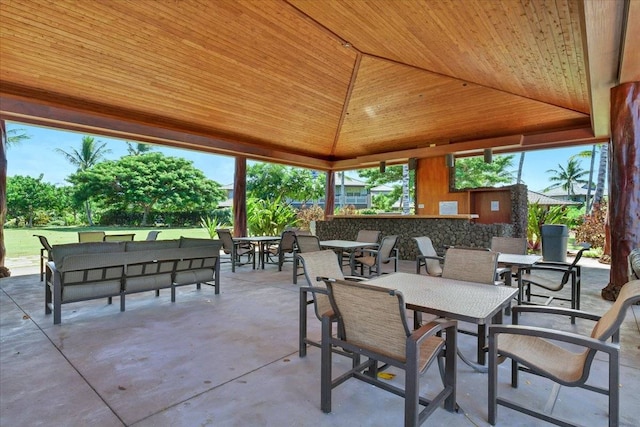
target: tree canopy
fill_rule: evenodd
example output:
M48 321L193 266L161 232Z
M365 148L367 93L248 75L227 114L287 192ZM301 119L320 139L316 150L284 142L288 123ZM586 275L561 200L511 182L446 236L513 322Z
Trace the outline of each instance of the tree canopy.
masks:
M257 163L247 168L247 194L251 197L258 199L272 201L276 199L302 201L303 203L324 197L324 180L321 175L315 176L311 170L291 167L276 164L262 163Z
M482 157L472 157L456 159L455 170L455 187L459 189L468 188L492 187L498 184L506 184L511 183L513 178L511 174L508 170L512 165L513 155L505 156L494 156L492 163L486 163Z
M69 177L69 181L75 185L79 198L92 196L101 205L123 210L143 213L142 224L146 224L150 211L185 211L199 209L214 209L226 196L219 184L206 178L202 172L193 166L192 162L181 158L169 157L157 152L152 152L133 156L125 156L118 160L101 162L86 170L80 171Z
M16 175L7 179L7 213L9 217L23 220L30 227L33 222L34 214L38 211L52 212L63 209L61 193L53 184L42 182L43 177L42 173L38 178Z

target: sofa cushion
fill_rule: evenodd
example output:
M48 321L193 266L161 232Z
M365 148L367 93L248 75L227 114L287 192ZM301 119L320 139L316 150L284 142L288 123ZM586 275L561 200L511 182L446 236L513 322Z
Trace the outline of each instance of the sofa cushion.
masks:
M180 239L173 239L169 240L142 241L132 241L126 242L126 252L141 251L150 250L167 249L178 248L180 243Z
M55 261L56 267L60 270L64 268L64 262L66 257L75 255L96 254L100 254L124 252L125 247L124 242L90 242L88 243L77 243L57 245L53 245L52 250Z
M635 248L629 253L628 257L629 277L629 281L634 280L640 279L640 248Z
M207 282L214 280L213 268L205 268L207 269L189 270L181 271L177 272L174 279L174 283L177 285L184 285L200 283Z
M75 301L105 297L116 296L120 294L121 290L121 279L109 280L91 283L86 283L71 285L65 285L62 290L62 301L66 303Z
M125 281L125 292L130 293L161 289L170 287L172 283L172 273L165 273L163 274L156 274L139 276L127 277Z
M180 248L195 247L207 246L214 245L218 245L222 246L221 241L216 239L211 239L193 238L181 237L179 246Z

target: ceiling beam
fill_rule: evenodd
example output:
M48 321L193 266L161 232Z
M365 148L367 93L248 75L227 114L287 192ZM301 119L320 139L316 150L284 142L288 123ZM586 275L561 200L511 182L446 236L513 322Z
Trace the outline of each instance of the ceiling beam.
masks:
M97 135L192 150L222 155L235 156L239 154L253 160L284 164L320 170L328 170L332 167L330 161L285 152L262 147L258 145L211 137L205 135L183 132L139 123L129 122L104 115L83 112L55 106L38 103L10 95L0 94L0 119Z
M622 47L621 62L619 77L620 84L629 82L640 81L640 48L638 39L640 38L640 1L629 1Z
M618 84L618 72L620 61L620 51L623 32L625 0L597 1L583 0L580 4L582 9L584 24L583 42L585 47L587 70L589 82L592 126L596 137L610 136L610 89Z

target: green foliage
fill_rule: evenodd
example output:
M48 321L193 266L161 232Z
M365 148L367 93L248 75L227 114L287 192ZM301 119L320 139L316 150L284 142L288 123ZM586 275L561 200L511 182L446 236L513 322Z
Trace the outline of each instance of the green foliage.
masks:
M299 227L304 230L309 230L311 221L320 221L324 220L324 210L319 206L315 205L310 207L304 207L298 210L296 214L298 228Z
M576 241L591 243L592 248L604 248L606 231L605 226L607 214L607 208L606 204L598 204L593 207L592 213L584 218L584 222L575 230L575 235Z
M104 159L106 154L110 152L110 150L106 148L107 143L102 143L89 136L85 136L82 138L80 150L73 148L68 152L58 148L56 150L59 154L63 155L68 162L77 167L78 171L85 170L97 164Z
M374 215L379 214L377 213L379 212L374 209L362 209L358 212L363 215Z
M313 172L307 169L295 168L276 164L262 163L257 163L247 168L247 196L259 199L268 200L272 201L278 199L282 201L289 200L295 200L304 203L324 197L324 180L321 174L314 178Z
M372 208L381 211L387 212L392 210L393 203L398 200L400 196L399 192L401 192L400 188L398 192L394 190L391 194L381 194L372 196Z
M129 155L131 155L135 156L144 154L149 152L153 150L154 147L150 145L142 143L138 143L134 144L129 142L126 142L127 146L128 146L127 151Z
M566 224L567 220L565 212L561 206L553 206L548 209L547 208L536 203L530 203L528 207L528 223L527 236L529 248L533 250L539 250L541 246L541 226L545 224Z
M201 217L201 225L207 232L210 238L212 239L216 238L217 234L216 230L219 228L225 228L227 225L220 223L216 218L208 217Z
M252 197L247 199L247 220L248 230L251 235L256 236L270 235L273 236L280 235L287 226L294 226L296 223L296 212L289 204L281 203L280 198L273 200L259 199Z
M455 166L455 188L459 189L468 188L492 187L498 184L509 184L514 179L508 170L512 165L513 155L499 155L494 157L492 163L485 163L483 157L473 157L457 159Z
M126 156L116 161L108 161L100 163L89 169L72 175L69 179L76 187L79 198L93 196L97 203L124 211L143 212L142 225L146 224L150 212L176 211L211 210L226 197L219 184L206 178L201 171L193 167L192 162L181 158L165 156L161 153L153 152L136 156Z
M42 181L43 176L42 174L37 178L17 175L12 177L7 177L7 218L15 218L18 226L21 221L30 226L34 224L34 218L38 217L37 224L48 219L52 213L61 212L63 208L61 197L63 191L58 189L53 185Z

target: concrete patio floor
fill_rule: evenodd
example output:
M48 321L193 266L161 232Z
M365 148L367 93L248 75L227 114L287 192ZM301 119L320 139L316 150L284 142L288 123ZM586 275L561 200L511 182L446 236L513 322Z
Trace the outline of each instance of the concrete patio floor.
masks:
M403 399L353 379L333 390L333 412L325 415L320 409L320 349L310 347L306 358L297 357L299 285L292 285L290 262L281 273L274 264L261 271L242 266L234 273L223 263L220 295L214 295L213 288L179 287L175 304L171 303L168 289L157 298L152 292L127 296L127 312L120 313L117 298L111 306L103 300L67 304L62 306L62 324L53 326L52 315L44 315L44 285L39 280L38 267L12 267L13 277L0 280L0 426L249 426L399 426L403 424ZM607 397L584 390L562 387L554 405L547 405L554 384L543 378L522 374L519 389L509 388L510 363L500 365L499 394L542 408L586 426L607 425ZM637 426L640 414L640 306L634 306L628 313L621 334L621 426ZM487 377L458 362L458 402L462 411L452 414L439 407L424 425L437 426L487 426ZM591 260L583 260L583 309L601 314L611 305L598 295L608 280L608 267ZM498 426L536 426L544 423L503 407L498 408ZM607 365L605 356L597 356L589 383L606 385ZM422 377L422 391L436 393L441 384L435 365ZM586 321L571 328L569 321L545 319L545 325L565 330L588 331L593 325ZM473 356L475 337L459 335L459 345L463 351ZM309 310L311 336L319 336L320 324ZM349 365L347 358L334 357L334 374ZM402 261L401 271L414 272L414 262ZM403 381L400 372L393 381Z

